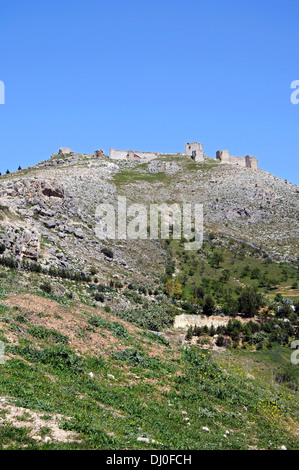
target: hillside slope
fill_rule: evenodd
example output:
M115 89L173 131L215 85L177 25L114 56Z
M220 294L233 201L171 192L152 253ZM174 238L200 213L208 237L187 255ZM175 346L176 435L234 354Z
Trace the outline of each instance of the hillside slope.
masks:
M220 164L213 160L197 163L183 156L164 157L147 163L113 161L88 155L57 156L32 167L0 177L0 346L4 347L4 364L0 364L0 449L281 449L298 449L299 417L298 399L299 379L298 365L291 363L291 343L299 337L299 273L298 268L299 188L263 171ZM99 240L95 232L97 226L96 209L101 202L116 204L118 196L126 196L128 203L202 203L204 207L204 243L199 251L185 251L183 240Z
M5 254L13 253L18 256L24 256L39 262L44 265L68 269L88 271L93 265L99 270L103 279L109 279L112 273L118 273L124 278L129 279L156 282L163 271L165 261L160 244L153 240L139 240L101 241L95 235L97 205L103 202L116 204L118 195L126 196L128 202L155 203L202 203L204 207L204 230L219 233L248 242L262 249L276 259L294 260L298 258L299 208L299 188L261 170L253 170L231 165L222 165L211 159L203 163L195 163L187 157L165 157L143 165L133 162L112 161L107 158L98 159L82 155L74 159L53 158L28 169L0 177L0 205L1 227L0 240L6 249ZM113 259L106 256L101 250L108 245L113 251Z
M277 361L287 364L288 359L283 348L277 348L256 357L251 353L218 353L213 357L195 347L184 349L177 343L135 327L100 310L72 303L62 305L39 296L23 295L5 295L0 306L4 323L0 334L6 345L6 363L1 366L0 397L0 449L24 448L32 449L261 449L298 448L298 393L272 381Z

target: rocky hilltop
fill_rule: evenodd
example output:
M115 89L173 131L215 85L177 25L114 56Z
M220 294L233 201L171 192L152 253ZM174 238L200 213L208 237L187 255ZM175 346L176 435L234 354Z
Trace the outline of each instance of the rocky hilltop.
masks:
M43 266L52 266L57 268L88 272L95 266L103 280L117 274L126 279L156 281L164 270L165 259L160 242L153 240L99 240L95 234L97 205L103 202L116 203L118 195L126 196L129 202L156 203L202 203L204 207L204 233L211 231L222 236L244 241L265 252L275 260L294 260L298 259L299 207L299 187L261 170L240 167L236 165L222 164L213 159L198 163L179 154L161 157L146 163L136 161L112 160L102 155L100 159L92 155L58 154L29 168L0 177L0 208L1 222L0 243L2 256L14 255L19 260L26 259L38 262Z

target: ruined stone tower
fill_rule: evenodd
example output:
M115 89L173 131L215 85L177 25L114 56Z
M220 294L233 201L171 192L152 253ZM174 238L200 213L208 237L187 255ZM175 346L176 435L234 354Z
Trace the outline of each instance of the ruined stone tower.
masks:
M185 146L185 154L189 156L191 156L192 159L197 162L201 162L204 161L204 155L203 146L201 143L197 142L193 143L186 143Z

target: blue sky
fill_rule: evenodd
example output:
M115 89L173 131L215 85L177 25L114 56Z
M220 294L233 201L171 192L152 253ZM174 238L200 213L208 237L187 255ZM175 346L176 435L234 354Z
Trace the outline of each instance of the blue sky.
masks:
M214 157L218 149L229 149L232 155L252 155L258 157L260 168L299 185L298 165L299 149L299 106L291 103L291 82L299 78L299 37L298 33L299 13L298 0L208 0L50 0L0 0L0 80L5 83L5 105L0 105L0 171L16 170L19 165L25 167L46 159L61 146L67 146L78 152L93 153L95 149L117 148L167 152L184 152L184 142L201 141L206 154Z

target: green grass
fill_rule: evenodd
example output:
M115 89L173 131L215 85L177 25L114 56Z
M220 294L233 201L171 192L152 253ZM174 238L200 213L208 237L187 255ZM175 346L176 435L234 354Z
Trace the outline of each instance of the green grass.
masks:
M209 353L201 352L196 348L181 352L177 359L150 359L139 353L130 352L112 355L107 361L89 357L80 358L80 367L69 364L69 359L57 362L53 347L47 361L18 348L18 353L33 365L25 364L21 359L12 359L0 368L1 377L0 394L14 397L16 405L47 414L60 413L72 419L63 421L62 428L79 433L81 442L69 444L68 448L85 449L126 449L153 448L152 445L137 443L137 436L144 436L157 440L164 445L155 444L154 449L246 449L251 448L276 449L283 445L290 449L298 449L298 441L293 433L298 416L297 395L281 387L271 387L267 381L247 379L240 363L241 355L238 364L214 360ZM67 448L64 443L47 444L37 443L29 438L25 428L20 431L12 426L1 426L2 439L0 445L11 449L25 444L29 448ZM142 378L130 385L124 383L124 373L122 366L124 361L133 373ZM112 384L107 377L108 371L116 377ZM157 392L157 385L168 386L166 390ZM92 381L86 374L93 370L95 377ZM254 360L263 362L263 355L259 354ZM47 376L50 372L56 378L54 383ZM205 432L201 427L209 427L210 433ZM190 421L183 421L186 415ZM223 436L228 429L228 437ZM265 364L269 367L269 358Z
M150 183L164 182L167 176L164 172L154 173L143 173L135 169L129 170L124 170L114 175L114 181L118 186L133 183L137 181L142 181Z

